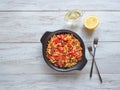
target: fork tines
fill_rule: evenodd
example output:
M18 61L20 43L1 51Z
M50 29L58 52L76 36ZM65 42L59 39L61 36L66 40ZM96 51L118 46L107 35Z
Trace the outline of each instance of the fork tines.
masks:
M90 45L88 48L89 52L93 51L92 50L92 47Z
M94 40L94 44L98 44L98 38L95 38Z

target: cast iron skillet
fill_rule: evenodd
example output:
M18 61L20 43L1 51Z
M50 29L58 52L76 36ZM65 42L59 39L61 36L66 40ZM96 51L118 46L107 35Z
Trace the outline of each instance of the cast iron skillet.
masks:
M46 62L52 69L62 72L66 72L74 70L82 70L85 65L86 65L87 61L86 57L85 56L85 47L82 39L75 33L69 30L61 29L62 30L58 30L53 32L48 32L50 31L45 32L43 36L42 36L40 40L42 44L43 49L42 47L43 55L43 56ZM57 35L58 34L73 34L74 36L75 37L79 40L83 49L82 51L83 55L82 56L82 60L79 62L74 66L70 68L64 69L57 67L52 64L51 63L47 58L46 55L46 50L48 43L48 42L53 35Z

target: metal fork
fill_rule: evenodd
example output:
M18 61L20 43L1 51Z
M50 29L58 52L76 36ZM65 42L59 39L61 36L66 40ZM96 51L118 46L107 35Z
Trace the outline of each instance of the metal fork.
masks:
M95 38L93 44L94 49L94 53L92 55L92 47L90 46L89 45L88 49L90 53L93 57L91 68L90 73L90 79L92 77L93 67L94 62L95 64L99 78L101 83L102 83L102 79L98 68L96 63L95 58L96 49L98 42L98 38Z
M94 50L92 63L90 74L90 77L92 77L93 67L93 65L95 61L95 57L96 49L98 42L98 38L95 38L93 44ZM92 51L92 48L91 49Z

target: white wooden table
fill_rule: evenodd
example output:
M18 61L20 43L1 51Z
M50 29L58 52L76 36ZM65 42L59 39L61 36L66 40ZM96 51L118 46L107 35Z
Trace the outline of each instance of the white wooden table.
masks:
M0 90L119 90L120 88L120 30L120 0L0 0ZM89 75L92 58L86 49L86 55L88 62L84 69L81 71L75 71L64 73L53 70L46 64L42 56L42 46L39 40L43 34L47 31L54 31L60 29L70 29L66 24L64 20L64 16L67 11L74 9L85 10L85 12L80 22L78 27L71 29L83 38L86 48L89 43L92 45L93 38L98 35L99 39L99 43L96 54L96 60L103 79L103 84L100 84L98 76L94 67L94 70L92 79L89 78ZM100 23L94 32L90 32L84 29L83 25L83 21L85 17L90 15L97 15L100 19Z

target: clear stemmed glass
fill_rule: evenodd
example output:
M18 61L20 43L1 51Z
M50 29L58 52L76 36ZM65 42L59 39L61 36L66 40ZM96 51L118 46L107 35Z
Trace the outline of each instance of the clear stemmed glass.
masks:
M72 11L68 11L65 15L64 19L67 23L68 25L72 26L76 24L77 22L78 21L79 21L83 14L83 11L77 10L70 10Z

